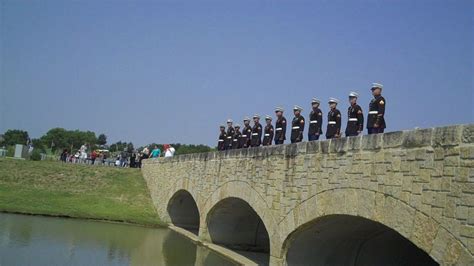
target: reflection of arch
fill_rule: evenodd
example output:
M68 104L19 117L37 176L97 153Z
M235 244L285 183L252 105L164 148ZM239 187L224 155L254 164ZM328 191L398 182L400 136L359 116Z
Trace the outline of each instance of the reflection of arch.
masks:
M196 260L197 250L196 244L177 233L171 230L167 230L166 236L164 237L162 250L163 254L163 258L166 265L194 265Z
M372 221L368 219L349 215L327 215L319 218L301 226L302 227L295 230L288 238L286 260L287 265L303 265L309 262L313 265L426 265L437 265L437 263L426 253L395 231L377 222Z
M173 195L169 201L167 208L168 213L172 223L177 226L193 231L197 234L199 227L200 218L199 215L199 211L196 202L192 196L188 191L184 190L179 190Z
M211 241L214 243L226 246L231 249L243 251L252 252L243 254L245 256L261 260L263 264L268 264L270 248L270 241L268 232L262 220L252 207L248 203L243 200L238 198L230 197L222 200L215 204L209 212L207 216L207 227Z
M281 236L289 236L284 241L282 247L277 256L285 258L289 247L295 232L305 228L306 225L322 216L339 214L344 215L350 215L362 217L379 223L392 229L407 239L419 248L431 256L435 261L450 264L456 263L459 260L468 261L472 261L472 256L462 244L462 243L451 234L436 221L422 212L413 208L406 203L389 195L361 188L342 188L326 190L312 196L291 210L279 223L279 227L282 231Z

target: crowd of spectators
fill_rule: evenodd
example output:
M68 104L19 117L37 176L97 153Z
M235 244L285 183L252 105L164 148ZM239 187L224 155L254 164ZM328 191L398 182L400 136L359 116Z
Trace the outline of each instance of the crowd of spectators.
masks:
M135 150L129 152L125 150L113 156L111 154L108 150L93 150L89 153L88 150L89 144L83 144L80 149L75 152L71 152L67 149L64 149L60 156L60 161L67 163L99 165L113 166L118 167L141 168L142 162L143 159L165 157L170 157L174 156L175 150L171 145L167 144L163 145L163 153L156 144L151 151L148 147L144 147L141 151Z

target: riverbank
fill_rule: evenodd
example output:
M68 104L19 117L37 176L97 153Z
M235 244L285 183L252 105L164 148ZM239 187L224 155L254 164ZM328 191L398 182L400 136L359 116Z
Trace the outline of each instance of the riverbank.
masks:
M10 159L0 159L0 211L16 213L55 216L100 220L138 224L146 226L166 226L160 220L154 209L146 184L139 169L130 169L70 164L64 164L60 162L36 161L30 161Z

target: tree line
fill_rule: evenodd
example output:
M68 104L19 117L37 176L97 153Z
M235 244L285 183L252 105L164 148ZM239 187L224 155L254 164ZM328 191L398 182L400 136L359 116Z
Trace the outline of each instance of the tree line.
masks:
M47 131L44 135L39 138L30 139L28 132L23 130L13 129L7 130L3 135L3 139L0 143L0 146L11 146L16 144L31 145L36 149L43 151L49 149L53 152L60 151L64 149L73 150L79 149L86 142L94 148L107 144L107 138L104 134L100 134L98 138L95 133L91 131L71 130L67 130L63 128L54 128Z
M107 136L104 134L99 134L98 137L94 131L69 130L62 128L52 128L41 137L31 139L27 131L16 129L10 129L6 131L0 139L0 147L11 147L17 144L32 145L36 151L58 153L65 149L72 151L78 150L83 144L87 143L90 150L95 149L106 149L113 153L122 151L133 152L135 149L133 142L119 141L109 144L107 142ZM176 149L175 155L180 154L208 152L214 149L205 145L192 145L176 143L171 145ZM163 151L163 144L152 143L148 145L149 149L153 149L156 145ZM136 150L140 151L146 146L142 146Z

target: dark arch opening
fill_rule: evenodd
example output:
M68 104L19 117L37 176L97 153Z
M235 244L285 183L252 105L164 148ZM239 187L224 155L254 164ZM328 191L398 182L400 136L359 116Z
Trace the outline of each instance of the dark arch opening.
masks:
M307 224L301 226L291 234L286 241L285 245L288 249L286 256L287 265L404 265L438 265L427 253L417 247L410 241L394 230L380 223L361 217L346 215L328 215Z
M227 247L245 256L261 265L268 265L269 261L270 245L269 236L266 228L262 220L252 207L242 199L230 197L219 201L211 210L208 215L207 221L209 234L213 243L219 244Z
M167 209L172 222L176 226L183 228L192 232L198 236L200 219L197 205L193 197L188 191L184 190L180 190L174 194L169 203Z

